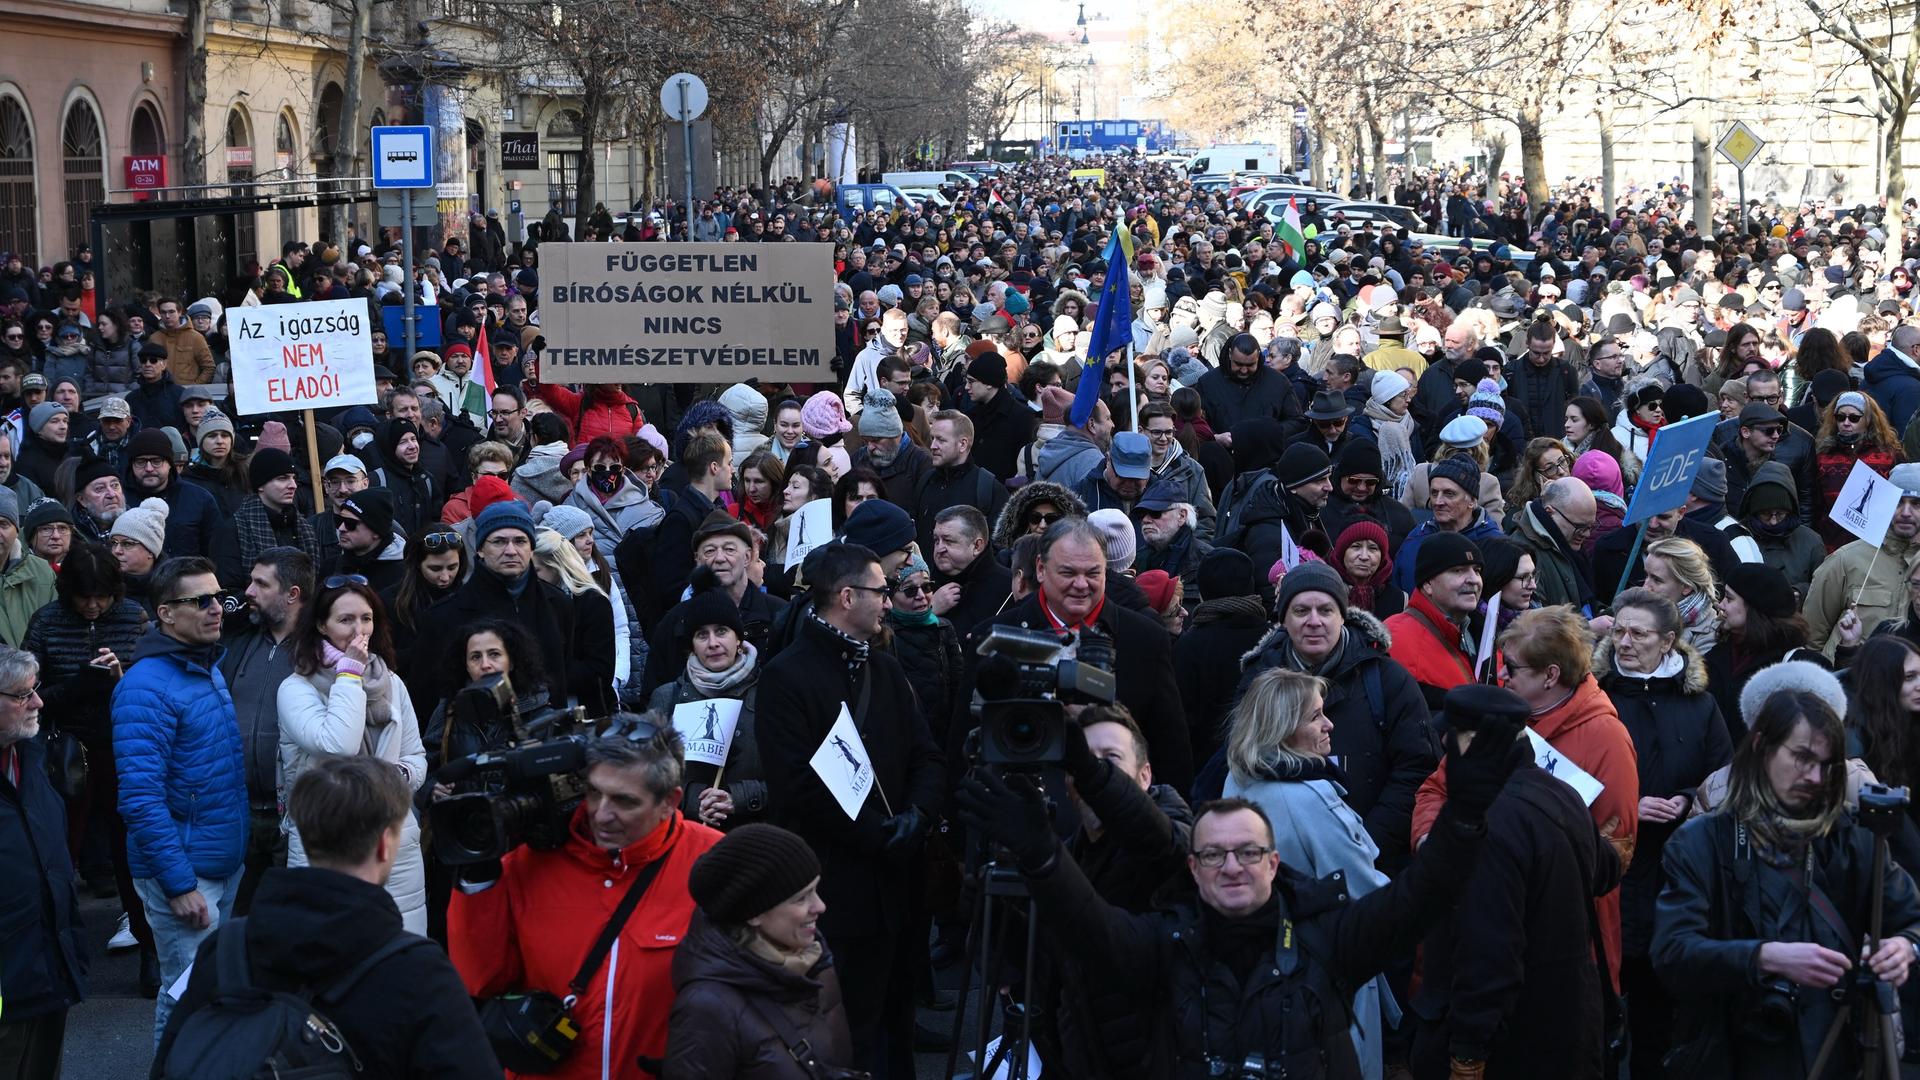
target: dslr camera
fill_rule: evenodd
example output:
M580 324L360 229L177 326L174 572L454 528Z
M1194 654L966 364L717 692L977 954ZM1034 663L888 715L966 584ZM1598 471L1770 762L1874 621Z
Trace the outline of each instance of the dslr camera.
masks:
M1074 658L1060 658L1069 639L1055 634L996 625L976 651L984 659L978 670L977 686L983 701L979 711L979 759L984 764L1025 770L1064 763L1066 704L1109 704L1115 700L1114 653L1112 639L1091 630L1082 630Z
M430 804L429 816L436 855L447 865L464 865L494 860L523 843L539 849L554 850L564 845L571 816L585 796L583 773L589 729L582 710L545 709L523 718L509 678L502 673L474 681L459 691L449 706L450 723L468 725L474 730L498 729L504 719L514 738L507 745L444 763L437 780L471 789Z

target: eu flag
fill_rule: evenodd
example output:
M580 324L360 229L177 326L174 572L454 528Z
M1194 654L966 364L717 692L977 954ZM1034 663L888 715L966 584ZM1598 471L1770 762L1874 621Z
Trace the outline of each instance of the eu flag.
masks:
M1130 283L1130 238L1123 220L1117 221L1103 256L1107 265L1105 280L1098 298L1087 352L1088 362L1083 370L1069 419L1073 426L1082 427L1091 415L1104 389L1106 358L1113 352L1126 349L1132 342Z

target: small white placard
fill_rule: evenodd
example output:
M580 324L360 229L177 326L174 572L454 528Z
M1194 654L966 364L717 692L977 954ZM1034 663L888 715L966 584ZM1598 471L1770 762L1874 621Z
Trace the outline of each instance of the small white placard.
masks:
M805 504L789 519L785 564L788 569L800 565L812 549L832 539L831 499L821 497Z
M1831 516L1833 521L1876 548L1883 543L1902 496L1901 488L1882 476L1862 461L1856 460L1832 507Z
M851 819L857 820L867 798L874 786L875 779L870 756L844 702L837 717L826 738L811 759L811 766Z
M726 698L711 698L701 701L683 703L675 706L672 717L672 725L682 738L687 760L723 767L726 763L731 742L743 705L742 700Z
M377 400L371 342L373 326L365 300L351 299L229 309L230 347L236 412L244 416L310 408L319 409L374 404Z
M1525 730L1534 750L1536 765L1572 787L1586 805L1591 806L1605 787L1602 783L1579 767L1541 736L1530 726Z

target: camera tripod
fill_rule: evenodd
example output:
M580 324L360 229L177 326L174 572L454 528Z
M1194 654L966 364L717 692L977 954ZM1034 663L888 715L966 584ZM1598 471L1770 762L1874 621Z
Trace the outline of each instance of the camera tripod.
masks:
M1851 1019L1862 1054L1861 1077L1880 1076L1888 1080L1899 1080L1901 1073L1893 1019L1900 1007L1894 987L1880 980L1864 962L1856 964L1849 975L1834 990L1835 997L1845 1004L1828 1030L1808 1075L1813 1080L1823 1077L1829 1060L1837 1050L1840 1037ZM1870 958L1880 945L1883 919L1884 882L1889 849L1888 832L1871 812L1863 812L1862 820L1874 834L1870 923L1865 953Z
M1041 918L1027 885L1016 870L990 860L980 866L978 887L963 954L968 959L963 963L944 1076L958 1080L968 1080L956 1071L965 1018L965 1006L977 969L981 993L972 1045L974 1065L970 1080L991 1080L1004 1065L1009 1080L1029 1080L1028 1067L1037 1007L1033 990ZM1014 909L1015 901L1024 901L1025 934L1022 999L1019 1003L1007 1002L1001 1009L1000 1042L990 1055L987 1050L993 1025L994 962L1006 943L1006 925L995 926L994 912L1000 908Z

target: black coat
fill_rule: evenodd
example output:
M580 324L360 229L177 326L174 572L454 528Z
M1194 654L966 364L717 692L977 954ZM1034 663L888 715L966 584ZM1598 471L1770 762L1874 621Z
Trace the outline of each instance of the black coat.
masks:
M1114 640L1117 700L1127 706L1146 737L1156 780L1184 792L1192 786L1195 765L1191 757L1191 740L1172 664L1170 638L1157 620L1119 606L1110 600L1101 607L1098 621L1104 632ZM978 647L991 625L1004 625L1051 632L1051 627L1035 593L977 628L965 651L972 664Z
M918 483L913 502L905 507L917 525L917 537L922 554L930 559L933 550L935 519L938 513L954 506L971 506L981 511L990 525L997 520L1009 497L1008 488L989 470L972 461L956 467L930 467Z
M898 660L883 650L873 649L858 676L849 670L850 649L837 633L812 616L804 616L795 641L764 665L756 705L759 741L769 783L770 820L804 837L821 861L820 896L828 904L819 926L829 941L900 931L909 919L908 905L902 903L913 874L913 859L883 852L889 808L895 815L916 807L930 819L942 808L943 763ZM876 789L868 794L857 820L851 820L809 764L823 744L843 705L853 716L873 765ZM862 683L868 684L868 708L858 716Z
M1347 499L1336 486L1321 512L1321 522L1330 543L1336 542L1346 528L1362 520L1372 520L1383 528L1388 536L1390 551L1387 555L1390 561L1392 553L1396 553L1415 525L1412 513L1405 504L1383 493L1378 493L1370 500L1358 502Z
M531 578L516 598L500 578L481 565L458 591L430 610L423 622L446 635L434 663L419 665L425 692L416 692L415 709L431 712L433 705L450 697L459 687L441 684L445 672L451 670L452 651L465 646L459 630L467 624L483 619L498 618L519 623L540 646L550 699L563 706L572 692L568 678L574 666L575 601L558 587L540 581L531 569L526 572Z
M940 619L928 625L890 624L892 649L914 691L920 713L934 737L936 745L944 749L954 745L948 740L954 719L971 701L972 685L967 680L966 662L961 651L961 639L951 621Z
M765 767L758 742L756 708L758 672L725 696L743 702L728 749L724 777L716 766L698 761L686 762L682 812L698 821L699 797L717 778L722 779L735 808L720 826L723 830L766 819L768 811L768 787ZM701 692L684 674L660 686L650 697L648 708L670 719L676 706L707 700L711 695Z
M445 1076L499 1076L501 1071L460 977L444 951L423 943L389 956L366 973L342 1001L327 1010L370 1077ZM304 867L269 870L255 894L245 930L251 980L260 987L291 991L335 980L404 930L398 909L384 888L326 868ZM174 1009L156 1057L155 1077L184 1021L209 1003L217 984L219 936L216 932L201 942L183 999Z
M1339 654L1321 675L1329 682L1322 709L1333 723L1332 752L1345 774L1345 801L1363 820L1380 853L1379 867L1390 874L1404 864L1410 847L1411 820L1418 788L1438 766L1438 749L1432 737L1429 712L1421 689L1403 665L1391 658L1392 637L1377 617L1349 608ZM1286 665L1287 639L1284 627L1277 624L1245 657L1241 691L1261 671Z
M1227 919L1192 901L1152 914L1131 914L1100 899L1075 861L1062 855L1029 882L1050 933L1098 978L1147 1002L1155 1019L1150 1076L1196 1080L1208 1076L1207 1056L1238 1062L1261 1054L1273 1075L1354 1080L1362 1074L1348 1030L1353 994L1363 983L1412 952L1419 939L1446 914L1478 855L1480 833L1451 824L1436 830L1404 874L1363 898L1352 901L1338 876L1314 881L1282 866L1269 905L1245 919ZM1243 981L1231 965L1257 948ZM1283 939L1295 943L1285 960L1278 955ZM1279 931L1283 917L1295 933L1284 939Z
M1172 663L1188 725L1193 762L1208 762L1222 744L1241 676L1241 658L1257 646L1268 630L1266 610L1256 596L1204 601L1193 612L1183 633L1173 642Z
M572 596L574 621L570 637L573 643L568 655L568 667L564 681L574 698L587 709L587 715L592 718L611 716L618 708L613 685L617 659L613 609L609 597L596 590L586 590Z
M0 984L4 984L6 1021L12 1023L67 1009L86 997L86 948L78 904L75 872L68 854L66 809L47 778L43 745L37 737L17 743L20 786L16 787L0 774L0 874L0 966Z
M1003 389L987 402L975 405L970 416L975 427L972 461L1004 482L1018 472L1017 460L1021 451L1033 442L1040 421L1039 416L1009 389Z
M1211 427L1217 432L1228 432L1242 421L1256 418L1286 421L1302 415L1303 410L1289 377L1262 364L1252 380L1243 383L1231 379L1225 366L1209 371L1201 377L1195 387L1201 398L1203 411Z
M962 599L945 616L965 640L983 622L996 615L1007 606L1012 589L1012 570L1001 564L990 549L984 551L956 576L948 578L935 571L935 585L943 585L950 581L960 583Z
M1731 761L1733 745L1715 697L1710 693L1706 660L1683 640L1674 647L1686 660L1680 673L1671 677L1642 678L1621 673L1614 664L1612 639L1603 639L1596 653L1594 671L1634 742L1640 795L1666 798L1695 791L1706 777ZM1651 943L1655 902L1661 887L1661 853L1680 821L1665 823L1641 820L1636 840L1635 855L1621 882L1622 949L1625 956L1645 956Z
M1419 1070L1425 1075L1445 1077L1445 1055L1486 1061L1488 1078L1598 1080L1603 1074L1604 1021L1601 980L1589 918L1593 898L1612 889L1619 879L1620 862L1611 844L1604 841L1581 799L1571 788L1529 762L1517 769L1488 811L1486 846L1467 880L1451 919L1426 940L1423 983L1413 1010L1432 1023L1445 1024L1446 1046L1435 1047L1436 1069Z
M1566 403L1578 395L1578 382L1572 367L1565 360L1555 359L1543 368L1535 367L1526 355L1507 364L1506 374L1508 382L1504 395L1509 410L1519 414L1525 425L1527 438L1556 435L1563 430Z
M676 630L685 600L671 608L653 629L639 692L644 697L652 695L656 689L678 679L684 673L688 652L680 641ZM745 630L744 639L754 645L759 654L759 663L763 666L770 657L768 646L774 624L790 604L750 585L742 595L739 605L740 616ZM638 633L640 628L634 627L629 632Z

